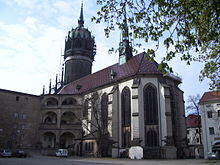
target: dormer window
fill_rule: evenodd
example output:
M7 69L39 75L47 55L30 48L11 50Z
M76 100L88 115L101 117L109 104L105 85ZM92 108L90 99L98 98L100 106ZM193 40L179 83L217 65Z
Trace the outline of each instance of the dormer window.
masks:
M112 70L110 72L110 79L112 80L116 77L117 73Z

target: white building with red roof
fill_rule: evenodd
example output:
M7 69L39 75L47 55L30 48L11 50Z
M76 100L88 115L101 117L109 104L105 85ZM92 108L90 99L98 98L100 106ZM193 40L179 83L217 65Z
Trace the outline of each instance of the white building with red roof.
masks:
M203 134L203 138L204 154L204 158L207 159L208 157L208 153L211 152L219 152L220 150L220 92L219 90L217 91L209 92L205 92L199 102L199 104L201 108L202 129Z
M186 117L187 136L187 141L189 148L189 157L194 158L196 156L195 151L199 149L200 157L203 157L203 153L202 138L201 118L201 116L199 115L191 114Z

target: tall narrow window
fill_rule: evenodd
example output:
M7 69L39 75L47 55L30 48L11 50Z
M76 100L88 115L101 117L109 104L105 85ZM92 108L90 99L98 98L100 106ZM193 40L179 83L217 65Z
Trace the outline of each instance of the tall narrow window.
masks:
M88 118L88 100L85 100L83 108L83 117L84 119Z
M157 88L152 84L147 84L144 88L143 92L144 98L144 113L145 131L145 146L153 147L159 145L159 141L158 126L158 109L157 92Z
M207 114L208 118L212 118L212 111L207 111Z
M102 96L101 101L101 119L103 131L106 132L108 129L108 96L105 92Z
M152 130L151 130L149 131L148 131L145 137L146 138L145 142L146 140L146 146L153 147L154 146L158 146L158 137L156 132Z
M122 90L121 99L121 109L122 125L122 147L129 147L131 143L131 98L130 89L127 87L126 87Z
M157 110L158 112L157 96L157 92L155 87L151 85L147 85L144 89L144 104L145 120L145 124L149 125L151 124L156 125L154 124L158 124L158 114Z
M209 134L211 135L215 134L214 131L214 127L209 127Z

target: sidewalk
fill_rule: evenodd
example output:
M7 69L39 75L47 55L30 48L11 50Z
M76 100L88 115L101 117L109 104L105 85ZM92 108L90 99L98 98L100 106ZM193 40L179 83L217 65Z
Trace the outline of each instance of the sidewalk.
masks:
M69 159L73 159L76 161L84 162L88 162L105 163L111 163L123 165L208 165L206 164L215 165L220 165L220 160L213 160L195 159L179 159L165 160L167 159L153 160L152 159L150 160L146 159L138 160L125 159L117 158L118 159L110 158L89 158L77 157L77 158L72 157Z

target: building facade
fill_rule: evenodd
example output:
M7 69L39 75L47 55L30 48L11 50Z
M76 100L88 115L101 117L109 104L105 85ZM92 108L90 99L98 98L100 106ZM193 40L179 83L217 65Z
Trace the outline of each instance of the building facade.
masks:
M0 89L0 148L38 148L40 143L39 138L39 134L38 130L39 124L40 107L39 100L39 96L32 95L23 93Z
M211 152L219 152L220 150L220 124L219 126L220 120L220 91L215 91L213 92L205 92L199 102L199 104L201 108L202 129L203 135L204 156L205 159L209 158L208 157L208 153Z
M196 154L199 154L199 157L203 157L203 153L202 136L201 120L201 116L199 115L198 115L191 114L186 117L187 136L187 142L189 149L189 157L193 158L196 157Z
M95 40L90 31L84 27L83 9L82 7L77 27L68 32L65 42L64 60L65 62L64 81L61 81L59 89L55 84L55 92L37 97L38 101L38 113L35 117L39 125L36 129L38 133L38 144L42 150L52 150L58 148L69 148L73 154L96 155L118 157L128 156L128 149L132 146L142 146L144 150L144 158L179 158L184 157L186 146L186 129L183 93L178 86L181 82L180 78L169 73L165 74L158 70L158 63L145 58L145 52L133 56L127 28L122 32L122 40L119 45L119 62L103 69L95 73L91 74L91 69L96 51Z

